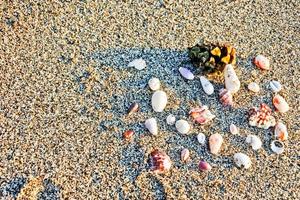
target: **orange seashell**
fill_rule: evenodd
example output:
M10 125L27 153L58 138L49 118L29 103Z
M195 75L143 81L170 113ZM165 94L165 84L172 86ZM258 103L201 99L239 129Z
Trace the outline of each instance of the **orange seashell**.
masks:
M270 63L269 59L262 55L259 55L255 57L253 61L253 62L258 68L266 70L270 70Z
M275 107L279 112L284 113L288 111L289 110L289 106L285 99L281 96L278 94L276 95L275 95L273 99L273 103Z
M123 133L123 138L128 140L132 138L134 134L134 131L132 130L128 130Z
M279 140L282 141L287 140L288 137L288 133L287 128L282 122L278 122L275 126L274 133L275 133L275 137Z
M211 135L209 139L209 146L211 153L216 155L217 154L218 154L221 148L223 142L223 138L220 134L216 133L216 134Z

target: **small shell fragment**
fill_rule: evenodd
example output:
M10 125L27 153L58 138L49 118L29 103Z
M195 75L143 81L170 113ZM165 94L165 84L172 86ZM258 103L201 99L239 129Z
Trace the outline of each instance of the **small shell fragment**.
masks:
M262 146L262 142L260 138L258 136L254 135L248 135L246 139L246 143L250 144L253 150L257 150L261 148Z
M185 79L192 80L194 79L194 75L193 74L189 69L182 67L180 67L179 70L180 73Z
M186 148L184 148L181 152L181 160L184 162L186 162L188 159L190 155L190 151Z
M243 153L235 153L234 156L234 160L235 164L239 167L244 167L246 169L250 168L251 164L251 160L250 157Z
M288 133L286 125L285 126L282 122L278 122L275 126L275 127L274 131L276 139L280 140L281 141L287 140L288 138Z
M217 155L219 152L221 148L223 141L223 137L219 134L218 133L211 135L209 138L209 144L210 152L213 154Z
M130 115L133 113L138 111L139 110L139 106L138 103L134 102L135 103L132 103L127 112L129 116Z
M236 134L240 133L239 132L239 131L236 125L232 124L230 126L230 132L235 135Z
M155 118L150 118L146 120L145 123L146 128L148 129L151 134L156 135L158 134L158 127L157 122Z
M200 144L203 145L205 144L206 137L203 133L199 133L197 136L197 139Z
M203 89L206 94L209 95L213 94L214 90L214 86L212 84L208 79L203 76L200 76L200 81Z
M158 174L160 173L164 173L170 170L172 163L170 157L164 152L157 149L155 149L155 150L151 152L150 157L150 168L153 172Z
M282 84L281 86L280 82L273 80L274 81L270 81L270 87L272 91L276 93L280 91L282 88Z
M167 116L166 120L168 125L174 125L176 120L175 116L171 114Z
M259 92L260 88L258 84L254 82L250 82L252 83L249 83L248 88L249 90L255 93Z
M284 152L284 146L283 142L282 142L278 140L275 140L271 142L271 147L272 151L276 153L276 154L280 154Z
M178 132L182 134L186 134L190 131L190 127L189 123L185 120L181 119L182 120L178 120L175 125L176 128Z
M134 131L132 130L126 130L123 134L123 138L127 140L131 139L133 137L134 133Z
M289 106L285 99L282 96L278 94L274 96L273 99L273 103L275 107L279 112L284 113L288 111L289 110Z
M269 59L262 55L258 55L254 58L253 63L259 68L265 70L270 70L270 63Z
M227 106L233 106L233 97L231 93L226 89L224 89L224 88L220 90L219 95L220 101L222 104L222 105L226 107Z
M209 172L212 168L210 164L204 161L200 161L198 166L200 171L207 172Z
M148 84L151 90L155 91L159 89L160 87L160 80L157 78L151 78L148 82Z
M212 114L206 105L205 105L198 108L192 109L189 113L192 118L197 122L202 125L207 123L216 117Z
M145 60L144 60L141 58L137 59L136 59L132 61L128 64L128 67L134 67L139 70L141 70L145 68L146 67L146 63Z
M152 95L151 104L152 102L152 107L155 112L162 112L166 106L167 104L167 94L163 91L159 90L153 93L155 94Z
M225 88L233 94L237 92L240 88L240 82L233 67L233 65L229 64L227 64L224 69L225 84Z

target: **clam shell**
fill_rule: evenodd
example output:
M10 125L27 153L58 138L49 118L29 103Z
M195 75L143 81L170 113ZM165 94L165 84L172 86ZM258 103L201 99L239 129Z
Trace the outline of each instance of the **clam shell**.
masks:
M284 113L288 111L289 110L289 106L285 99L281 96L278 94L274 96L273 99L273 103L275 107L279 112Z
M141 70L145 68L146 66L146 62L141 58L137 59L136 59L132 61L128 64L128 67L134 67L139 70Z
M168 125L174 125L176 120L175 116L171 114L167 116L166 120Z
M276 93L280 91L282 88L282 84L281 86L280 82L273 80L274 81L270 81L270 87L272 91Z
M160 87L160 80L157 78L151 78L148 82L148 84L151 90L155 91L159 89Z
M248 89L253 92L255 93L259 92L260 88L258 84L254 82L252 82L248 84Z
M150 157L150 168L153 172L158 174L167 172L168 171L169 171L172 165L172 163L170 157L164 152L157 149L155 149L155 150L151 152Z
M223 138L220 134L216 133L216 134L211 135L209 139L209 144L210 152L213 154L217 155L219 152L221 148L223 142Z
M190 151L186 148L182 150L181 153L181 160L184 162L186 162L188 159L190 155Z
M157 122L155 118L150 118L146 120L145 123L146 128L148 129L151 134L156 135L158 134L158 126Z
M197 136L197 139L200 144L203 145L205 144L206 137L203 133L199 133Z
M288 138L288 133L286 125L281 122L278 122L275 126L274 132L275 134L276 139L277 139L281 141L287 140Z
M284 146L283 142L282 142L278 140L275 140L271 142L271 148L274 153L279 154L283 153L284 151Z
M151 99L152 105L152 107L155 112L162 112L166 106L167 104L167 94L163 91L159 90L155 92L154 93L152 96L152 101Z
M254 58L253 62L258 68L266 70L270 70L270 63L269 59L262 55L258 55Z
M180 73L185 79L192 80L194 79L194 75L193 74L189 69L182 67L180 67L179 70Z
M234 160L235 164L239 167L245 167L243 168L247 169L251 167L251 161L250 157L243 153L235 153L234 156Z
M212 85L210 81L203 76L201 76L200 79L201 84L203 89L205 93L209 95L213 94L214 90L214 86Z
M224 70L225 84L225 88L233 94L237 92L240 88L240 82L233 67L233 65L229 64L225 66Z
M183 119L179 120L178 120L175 125L176 128L178 132L182 134L186 134L190 131L190 127L189 123L185 120L181 120Z
M230 132L235 135L236 134L240 133L239 132L239 131L236 125L232 124L230 126Z
M212 168L210 164L204 161L200 161L198 167L200 168L198 169L204 172L209 172Z
M262 142L260 138L258 136L254 135L248 135L246 139L246 143L250 144L253 150L257 150L261 148L262 146Z

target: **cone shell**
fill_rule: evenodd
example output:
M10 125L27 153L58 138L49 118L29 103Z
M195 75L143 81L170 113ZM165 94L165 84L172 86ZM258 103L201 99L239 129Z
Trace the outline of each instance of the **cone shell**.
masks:
M212 168L210 164L204 161L200 161L198 167L200 168L198 169L204 172L209 172Z
M239 167L245 167L243 168L247 169L251 167L251 161L250 157L243 153L238 153L234 154L234 160L235 164Z
M166 106L167 104L167 94L163 91L159 90L155 92L152 96L151 103L152 101L152 107L155 112L162 112Z
M219 94L220 102L221 102L223 106L233 106L233 98L231 93L226 89L221 89Z
M183 119L179 120L178 120L175 125L176 128L178 132L182 134L186 134L190 131L190 127L189 123L185 120L181 120Z
M246 139L246 143L250 144L253 150L257 150L261 148L262 146L262 142L260 138L258 136L254 135L248 135Z
M149 119L148 119L145 121L145 125L147 129L148 129L151 134L156 135L158 134L158 127L157 122L155 118L151 118Z
M224 69L225 84L225 88L233 94L237 92L240 88L240 82L233 67L233 65L229 64L227 64Z
M281 96L278 94L274 96L273 99L273 103L275 107L279 112L284 113L288 111L289 110L289 106L285 99Z
M150 157L150 165L151 165L150 169L155 173L164 173L170 170L172 163L170 157L164 152L157 149L155 149L155 150L151 152Z
M280 140L281 141L287 140L288 138L288 133L286 125L285 126L282 122L278 122L275 126L275 127L274 131L276 139Z
M270 63L269 59L262 55L259 55L255 57L253 61L254 64L259 68L265 70L270 70Z
M223 141L223 137L219 134L216 133L216 134L211 135L209 139L209 144L210 152L213 154L217 155L219 152L221 148Z
M186 148L182 150L181 153L181 160L184 162L186 162L188 159L190 155L190 151Z
M201 76L200 79L201 84L204 91L207 95L209 95L213 94L214 90L214 86L212 84L208 79L203 76Z

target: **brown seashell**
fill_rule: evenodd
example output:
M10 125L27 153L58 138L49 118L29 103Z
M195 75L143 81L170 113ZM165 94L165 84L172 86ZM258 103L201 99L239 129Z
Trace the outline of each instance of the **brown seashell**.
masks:
M259 127L257 128L262 128L267 129L270 127L276 126L275 125L276 122L275 119L271 114L272 114L272 110L265 104L264 103L260 105L260 109L254 108L250 109L249 114L249 125Z
M223 142L223 138L220 134L216 133L216 134L211 135L209 139L209 145L210 151L211 153L216 155L217 154L218 154L221 148Z
M232 92L229 92L226 88L225 90L224 88L220 90L219 94L220 102L221 102L223 106L233 106L233 97L231 93Z
M182 150L181 153L181 160L184 162L186 162L188 159L190 155L190 151L186 148Z
M172 163L170 157L164 152L157 149L155 149L155 150L151 152L150 157L150 165L151 165L150 169L155 173L164 173L170 170Z
M139 110L139 106L138 103L134 102L134 104L133 102L129 108L127 113L129 114L127 115L131 115L131 114L138 111Z
M212 168L210 164L204 161L200 161L198 167L200 168L198 169L204 172L209 172Z
M123 134L123 138L127 140L131 139L133 137L134 133L134 131L132 130L126 130Z

